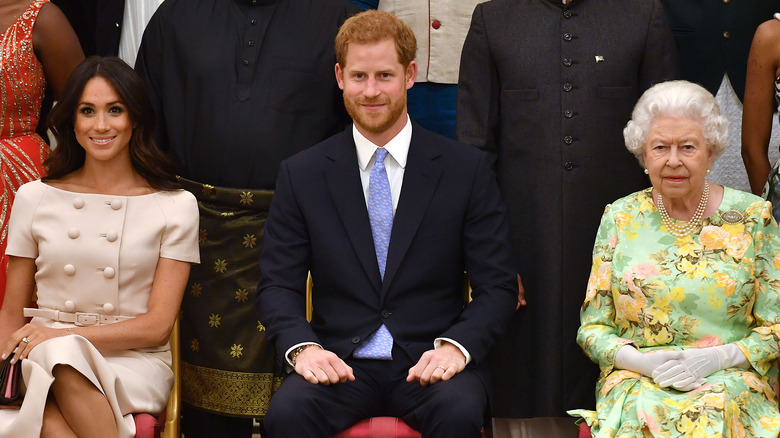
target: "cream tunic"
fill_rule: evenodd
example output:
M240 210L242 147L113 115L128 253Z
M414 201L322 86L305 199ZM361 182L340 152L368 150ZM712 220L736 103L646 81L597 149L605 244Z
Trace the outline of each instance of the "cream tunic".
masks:
M35 258L37 269L35 277L40 308L72 313L81 312L109 316L136 316L146 312L157 263L160 257L195 263L199 263L198 242L198 213L196 199L187 191L168 191L139 196L117 196L69 192L35 181L20 187L12 210L7 255ZM105 393L115 414L121 437L134 437L135 428L131 412L159 412L165 407L173 380L170 351L167 347L124 351L99 351L82 336L72 335L48 340L35 347L22 366L26 392L21 410L0 410L0 437L39 437L45 399L52 381L51 371L55 364L67 363L81 372ZM72 327L76 325L35 316L31 323L57 328Z

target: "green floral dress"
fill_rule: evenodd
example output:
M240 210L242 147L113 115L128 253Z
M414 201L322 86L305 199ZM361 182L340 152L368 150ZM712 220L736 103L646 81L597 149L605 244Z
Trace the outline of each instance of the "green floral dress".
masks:
M596 437L777 437L780 430L780 416L776 395L778 344L780 336L780 234L771 213L771 204L754 195L726 188L720 208L694 234L678 239L668 232L651 197L651 188L635 193L606 206L594 247L593 264L581 317L577 340L589 358L600 365L601 375L596 387L597 411L577 410L569 413L584 418ZM752 366L747 370L732 368L709 375L705 384L689 393L658 386L651 379L634 372L613 368L616 351L625 344L633 344L642 352L659 349L676 350L714 346L728 343L738 344Z

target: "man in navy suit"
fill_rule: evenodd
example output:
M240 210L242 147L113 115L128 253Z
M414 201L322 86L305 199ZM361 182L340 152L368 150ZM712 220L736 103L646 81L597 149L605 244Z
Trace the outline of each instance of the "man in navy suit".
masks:
M273 398L264 422L269 437L329 437L366 417L398 416L427 437L479 437L487 402L488 374L483 360L492 344L505 328L517 303L518 288L503 205L489 159L483 152L427 131L408 118L405 92L414 85L416 42L410 28L391 14L369 10L345 21L336 39L336 79L343 92L345 105L355 124L347 130L282 162L265 232L265 245L260 260L261 276L256 303L261 321L278 351L295 372L287 377ZM309 270L313 279L313 319L308 323L305 314L305 283ZM471 303L466 304L464 293L464 270L473 288Z

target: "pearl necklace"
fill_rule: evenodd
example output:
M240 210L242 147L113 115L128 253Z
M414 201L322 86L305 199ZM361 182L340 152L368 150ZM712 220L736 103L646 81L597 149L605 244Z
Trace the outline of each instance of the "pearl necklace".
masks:
M709 184L705 181L703 192L696 210L691 218L684 227L681 227L674 222L669 216L663 203L662 196L659 191L657 199L657 206L663 222L671 234L678 238L682 238L692 233L700 224L703 214L708 202L709 188Z

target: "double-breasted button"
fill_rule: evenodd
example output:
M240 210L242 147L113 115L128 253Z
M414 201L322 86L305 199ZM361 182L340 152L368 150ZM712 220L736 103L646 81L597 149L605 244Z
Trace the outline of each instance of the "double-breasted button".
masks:
M248 61L250 60L244 59L243 61L243 65L246 66L248 66L250 62Z
M571 59L569 58L564 58L563 61L563 65L567 67L570 67L572 64L573 63Z
M249 40L248 42L248 46L251 47L255 46L254 45L254 41L253 40Z
M117 232L113 231L110 231L106 233L106 237L107 241L112 242L116 241L118 237L118 236Z
M113 199L115 200L111 200L109 204L112 209L114 210L118 210L122 208L123 204L122 200L120 199Z
M723 0L721 1L725 4L729 4L730 2L730 0Z
M68 230L68 234L69 238L74 239L78 238L80 235L80 234L79 230L75 228L72 228Z
M573 137L571 136L565 136L563 140L565 144L569 145L572 144L573 140Z
M83 208L85 204L85 200L79 197L77 197L73 199L73 204L74 208L79 209Z
M572 12L570 10L566 10L563 12L563 16L568 19L572 17Z
M569 171L573 170L574 166L575 165L571 162L566 162L564 165L564 169L568 171Z
M255 19L251 19L250 22L251 25L255 25L257 24L257 20Z
M76 270L75 266L71 264L66 264L63 269L64 269L64 273L69 276L73 276L75 274Z
M105 278L110 279L114 277L115 275L115 271L114 269L110 267L106 267L103 271L103 274Z
M573 39L573 35L572 34L567 32L563 34L563 39L566 41L571 41Z
M382 310L381 313L381 317L385 319L389 317L391 314L391 312L387 310Z
M722 32L722 36L726 39L729 39L731 36L731 32L727 30L726 30Z
M573 116L573 111L569 109L566 109L564 112L564 116L567 118L572 118Z
M572 88L572 84L567 82L563 84L563 90L567 92L571 91L573 87Z
M70 300L66 300L64 304L64 310L68 312L73 312L75 309L75 304L74 302Z
M434 20L431 25L433 29L438 30L441 26L441 22L438 20Z
M102 307L104 313L109 314L113 314L115 309L114 305L111 303L105 303Z
M351 342L354 344L358 344L360 341L360 337L356 336L352 338Z

